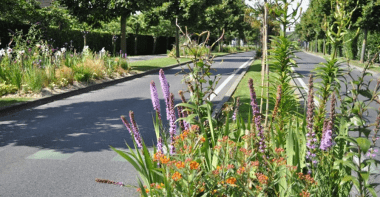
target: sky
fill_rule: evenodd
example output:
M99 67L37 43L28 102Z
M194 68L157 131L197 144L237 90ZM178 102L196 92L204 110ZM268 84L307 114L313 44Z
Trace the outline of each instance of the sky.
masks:
M309 0L302 0L301 6L302 8L302 12L305 12L307 9L309 5ZM245 0L246 4L250 5L254 5L257 2L264 2L264 0ZM301 2L301 0L295 0L295 3L291 6L295 8L298 2ZM291 27L291 31L293 31L294 27ZM267 0L270 1L272 0ZM290 9L289 11L291 11ZM298 18L298 15L297 16Z

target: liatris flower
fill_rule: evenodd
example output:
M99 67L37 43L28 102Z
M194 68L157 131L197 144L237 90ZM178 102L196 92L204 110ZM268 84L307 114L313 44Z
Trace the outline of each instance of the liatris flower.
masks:
M151 81L150 86L151 96L153 107L157 114L158 114L159 120L161 120L160 108L160 104L159 102L157 90L155 85L154 81Z
M185 103L187 103L182 90L181 89L178 93L180 97L182 102Z
M171 139L170 155L175 153L174 140L174 135L175 137L177 127L176 126L176 118L174 108L174 95L171 93L169 97L169 121L170 127L169 132Z
M376 142L379 138L378 136L377 138L378 131L379 133L380 125L380 105L378 109L378 114L376 119L375 126L373 130L374 136L372 138L373 144L376 144Z
M160 136L157 141L157 151L163 153L162 139Z
M181 107L181 117L186 118L188 115L188 111L184 110L187 108L185 107ZM181 89L178 93L180 97L182 102L185 103L187 103L182 90ZM190 124L185 121L183 121L184 126L184 130L188 130L190 128Z
M318 162L315 160L316 158L315 152L317 140L315 133L313 131L313 122L314 108L314 104L313 85L313 75L310 75L309 82L309 87L307 105L307 128L308 132L306 135L307 141L306 145L307 147L306 158L309 159L315 166Z
M237 97L235 109L233 114L232 118L235 122L239 109L240 103L240 99L241 98Z
M162 69L160 69L159 74L159 78L161 85L165 101L166 105L166 110L167 120L169 120L169 98L170 94L169 89L169 85Z
M131 135L133 135L133 132L129 123L124 116L121 116L121 119L124 124L128 130Z
M273 122L278 112L278 108L281 101L281 97L282 93L281 85L280 84L277 88L277 94L276 101L272 116L272 122Z
M177 107L178 113L179 118L183 118L182 114L183 116L182 110L182 106L179 106ZM179 123L180 126L182 131L186 130L185 129L184 126L184 120L180 120Z
M122 183L124 182L117 182L110 180L106 179L102 179L96 178L95 181L99 183L102 183L113 184L123 187L121 186L126 186Z
M336 100L335 91L332 96L331 106L330 109L331 109L330 114L330 119L332 123L332 131L334 131L335 114L335 110Z
M265 137L263 129L261 125L261 114L260 114L256 100L256 96L253 85L253 80L254 79L250 78L248 83L249 85L251 101L251 103L253 114L255 124L259 139L259 151L261 152L265 152L266 145L265 142Z
M142 142L140 134L138 130L138 128L136 124L133 111L131 111L129 112L131 125L132 127L133 135L135 139L135 141L139 149L140 148L141 150L142 146Z
M310 75L309 82L308 100L307 101L307 129L309 133L313 132L313 122L314 104L313 86L313 75Z
M327 124L326 131L323 131L323 135L321 140L320 149L326 151L332 146L332 129L333 125L331 121L330 120Z

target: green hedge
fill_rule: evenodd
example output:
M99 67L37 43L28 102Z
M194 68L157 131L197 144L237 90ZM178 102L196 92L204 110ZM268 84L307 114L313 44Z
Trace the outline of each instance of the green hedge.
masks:
M71 41L74 48L81 51L84 45L83 34L78 30L61 30L53 28L46 28L40 27L43 33L42 38L46 40L55 47L59 48L64 47L70 47ZM100 51L104 46L107 51L113 51L112 40L112 35L108 33L91 32L86 35L86 43L90 48L92 50L96 51ZM0 36L1 42L0 49L6 47L10 40L9 33L11 29L13 31L22 29L26 34L30 26L28 25L12 24L0 21ZM153 37L149 35L138 35L137 43L137 49L138 55L145 55L152 54L153 50ZM171 50L175 41L175 37L158 37L155 52L155 54L162 54L167 52L167 50ZM127 53L133 55L134 55L134 48L135 38L133 34L127 34ZM116 35L119 37L116 41L116 53L118 53L120 49L120 35Z

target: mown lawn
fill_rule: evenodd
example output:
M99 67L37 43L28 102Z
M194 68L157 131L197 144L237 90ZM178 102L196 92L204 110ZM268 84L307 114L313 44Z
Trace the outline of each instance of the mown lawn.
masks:
M176 59L169 57L165 57L163 58L159 58L147 60L132 62L130 64L132 70L139 71L145 71L153 69L161 68L178 63ZM182 63L191 60L188 58L179 58L180 63Z

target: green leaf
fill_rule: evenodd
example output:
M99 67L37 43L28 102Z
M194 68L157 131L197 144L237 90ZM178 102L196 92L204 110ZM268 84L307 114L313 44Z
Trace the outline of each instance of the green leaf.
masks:
M176 105L176 107L181 106L188 108L193 109L195 110L197 107L198 106L187 103L180 103Z
M341 186L348 182L350 182L348 183L352 182L358 190L359 191L360 191L359 187L360 188L359 182L356 177L355 177L348 175L349 176L345 176L340 183Z
M368 175L370 175L369 172L365 171L361 171L360 174L363 179L365 181L365 185L368 181L370 176Z
M370 192L373 197L377 197L377 194L373 187L369 186L366 186L366 189Z
M367 153L367 152L369 149L371 145L371 142L366 138L365 138L359 137L361 138L357 138L357 140L356 140L358 144L359 147L363 153Z

